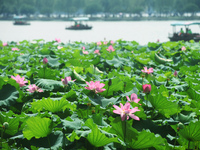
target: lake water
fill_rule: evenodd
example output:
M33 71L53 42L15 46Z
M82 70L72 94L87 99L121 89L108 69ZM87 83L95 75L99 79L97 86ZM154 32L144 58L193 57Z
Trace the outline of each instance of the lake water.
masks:
M118 22L108 21L106 22L102 21L88 22L88 24L93 26L92 30L75 31L73 30L66 30L65 27L73 24L71 22L59 21L30 21L31 25L25 26L21 26L13 25L13 21L0 21L0 40L4 42L15 41L20 42L18 41L26 40L31 41L35 39L43 39L46 41L51 41L56 38L60 38L62 42L76 41L89 42L95 42L107 40L107 41L111 40L115 41L119 39L130 41L136 41L141 45L145 45L149 42L155 42L158 40L161 42L169 41L168 36L169 33L172 33L172 28L170 24L178 21L122 21ZM199 26L192 26L192 32L199 32L200 30ZM180 27L175 30L179 32Z

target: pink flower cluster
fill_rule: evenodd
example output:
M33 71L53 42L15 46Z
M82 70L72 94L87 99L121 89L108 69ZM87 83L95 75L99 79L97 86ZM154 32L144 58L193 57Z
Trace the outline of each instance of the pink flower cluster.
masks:
M73 81L73 82L77 80L75 79L76 80L71 80L71 76L67 76L69 77L64 77L66 78L62 79L61 80L64 86L67 86L69 81Z
M107 89L101 89L106 85L104 83L100 83L100 81L96 81L96 82L91 81L90 83L88 82L85 83L89 86L84 88L90 90L95 91L95 93L100 93L106 90Z
M144 67L144 70L140 70L143 72L148 74L153 73L153 68L146 69L148 68L146 67Z
M115 51L115 50L111 44L108 48L109 49L105 49L110 52L113 51L111 52Z
M20 87L26 86L26 83L28 83L28 81L24 81L25 79L25 77L20 77L18 74L16 77L12 76L10 77L13 79L18 83ZM43 92L43 90L35 85L34 83L33 85L29 85L27 91L31 92L29 93L34 93L35 91L38 92Z

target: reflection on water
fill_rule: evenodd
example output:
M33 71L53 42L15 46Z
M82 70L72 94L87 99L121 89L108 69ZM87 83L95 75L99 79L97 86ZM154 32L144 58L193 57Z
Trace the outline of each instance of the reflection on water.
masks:
M28 40L30 41L34 39L43 39L46 41L51 41L56 38L60 38L62 42L76 41L89 42L94 42L103 41L105 38L107 41L111 40L115 41L119 39L130 41L135 41L142 45L144 45L150 42L155 42L158 40L161 42L169 41L168 36L169 33L172 33L172 28L170 24L176 21L132 21L110 22L105 22L101 21L93 22L88 22L88 24L93 26L92 30L84 30L80 31L68 30L65 29L66 26L70 26L71 24L70 22L58 21L32 21L30 26L15 26L12 21L0 21L0 40L4 42L13 41L17 41ZM192 31L199 33L200 29L198 26L192 26ZM179 31L179 26L176 30Z

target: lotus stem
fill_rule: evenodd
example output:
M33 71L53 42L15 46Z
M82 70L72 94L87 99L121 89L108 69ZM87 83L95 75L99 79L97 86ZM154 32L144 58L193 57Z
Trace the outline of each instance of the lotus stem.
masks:
M50 149L51 150L51 146L50 142L49 137L47 137L48 141L48 142Z
M1 132L1 145L0 145L2 148L3 136L4 128Z

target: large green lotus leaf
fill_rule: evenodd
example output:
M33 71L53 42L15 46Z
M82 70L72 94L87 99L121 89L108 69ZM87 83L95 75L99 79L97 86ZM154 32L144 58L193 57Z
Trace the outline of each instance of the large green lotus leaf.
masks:
M137 140L138 132L138 131L131 126L133 121L134 120L128 121L122 121L120 117L115 118L111 123L110 123L112 127L110 130L110 133L116 134L119 139L125 142L130 142L133 140L131 139Z
M80 138L76 133L74 130L68 137L67 135L67 139L71 142L74 142L75 140L79 140Z
M122 66L123 64L123 60L119 59L120 58L115 56L112 60L106 60L106 63L110 65L111 66L113 66L117 68Z
M147 54L145 53L141 53L140 55L135 57L135 60L144 65L147 65L151 60Z
M12 112L0 112L0 125L2 128L3 123L6 122L10 125L8 127L5 131L5 133L10 135L14 135L18 132L20 117L13 117L12 118L13 114ZM0 128L1 131L3 129L1 128Z
M46 68L42 68L38 70L38 74L37 74L39 78L52 79L54 79L56 75L57 72L58 74L58 71L54 69L54 70L47 67Z
M51 123L52 123L50 119L48 118L43 118L39 117L35 116L37 117L31 117L26 121L26 125L23 130L23 134L25 138L29 140L34 137L37 139L40 138L45 137L50 134L52 130Z
M189 141L200 141L200 121L196 122L192 122L187 126L183 129L180 130L179 133L181 135L186 139Z
M63 111L68 108L71 108L69 109L74 110L76 107L76 105L71 105L70 102L69 102L64 98L63 98L59 100L54 100L50 98L41 98L43 99L32 103L31 104L33 109L34 109L40 112L41 111L44 109L54 113L56 112Z
M48 61L48 64L52 67L59 67L60 65L59 58L57 58L47 57Z
M186 91L188 87L188 84L186 82L185 84L173 86L168 86L167 89L171 89L169 90L174 89L175 89L180 92L182 91Z
M98 68L93 65L90 65L90 67L86 68L85 71L90 73L93 74L103 74L103 72L98 69Z
M93 123L93 120L92 119L88 119L85 123L85 126L87 126L91 129L91 133L89 133L87 137L86 137L89 142L96 147L101 147L110 143L113 142L119 143L118 139L116 138L108 138L105 134L101 133L97 125Z
M15 104L19 96L19 92L17 91L15 87L9 84L5 84L7 85L3 85L2 89L0 91L0 106L3 107L3 106L5 107L9 107Z
M64 145L63 140L64 142L63 137L63 133L60 131L56 131L52 133L51 133L46 137L38 139L32 139L28 142L32 143L30 144L37 147L39 147L40 150L48 150L53 149L51 150L56 150L60 148Z
M25 63L29 62L29 58L30 54L25 54L21 55L17 57L17 61L24 63L27 62Z
M37 86L38 86L45 89L46 90L50 90L50 91L58 89L61 87L63 87L63 85L61 81L59 81L48 79L40 79L36 82Z
M157 94L153 95L155 96L149 95L148 99L149 97L149 100L154 108L158 110L158 111L166 117L171 117L169 116L175 114L179 112L179 108L178 104L175 103L171 101L167 100L167 98L163 96L161 95L163 94L158 94L156 95Z
M164 140L161 136L155 135L155 134L150 132L150 131L143 130L143 131L138 134L137 139L137 140L132 139L132 142L130 143L130 147L134 149L142 149L154 147L155 148L158 150L166 150L166 144Z
M64 129L68 129L77 130L81 128L81 126L84 122L81 120L77 118L72 119L68 117L69 118L63 119L61 119L62 124L64 128Z
M104 120L105 118L102 113L98 113L100 114L96 114L92 115L92 118L95 124L102 126L109 126Z
M106 106L115 104L116 102L119 98L120 97L116 98L112 97L113 98L106 98L99 96L91 97L93 96L88 96L91 101L92 104L95 105L99 105L103 107L104 108L106 108Z
M191 99L198 101L200 101L200 92L198 92L192 88L189 88L187 91L188 94Z

